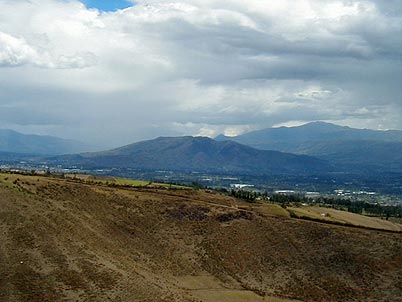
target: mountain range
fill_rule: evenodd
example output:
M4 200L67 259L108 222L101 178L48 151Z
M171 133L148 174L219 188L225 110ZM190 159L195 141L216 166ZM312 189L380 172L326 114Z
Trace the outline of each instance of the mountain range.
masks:
M190 172L226 173L255 175L282 174L323 174L331 172L352 173L385 173L402 171L402 131L380 131L365 129L357 129L321 122L315 122L296 127L271 128L255 131L234 137L220 135L214 139L203 137L161 137L151 140L139 142L107 151L79 153L92 148L82 143L49 136L27 135L9 130L0 130L0 163L15 162L27 159L34 162L39 162L54 166L75 166L87 169L118 168L127 168L145 170L164 170Z
M2 157L5 157L4 152L10 153L27 154L52 155L83 152L94 148L87 144L74 140L69 140L51 136L24 134L12 130L4 129L0 129L0 152L3 152Z
M321 122L313 122L301 126L293 127L268 128L233 137L221 135L217 136L215 140L222 141L232 140L262 150L274 150L284 152L314 156L332 163L343 170L364 171L377 171L398 172L402 171L402 131L382 131L366 129L357 129Z
M80 166L87 169L112 168L129 168L151 170L166 170L191 172L196 171L214 173L237 173L259 175L285 173L314 173L327 171L332 168L326 161L304 155L297 155L275 151L260 150L231 141L225 141L219 142L206 137L196 137L186 136L184 137L161 137L151 140L136 143L108 151L59 156L49 159L50 163L55 162L64 166Z

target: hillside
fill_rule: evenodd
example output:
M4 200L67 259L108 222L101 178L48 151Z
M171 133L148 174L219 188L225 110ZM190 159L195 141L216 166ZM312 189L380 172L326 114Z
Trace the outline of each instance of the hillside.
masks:
M0 129L0 152L16 153L23 154L31 154L52 155L74 153L88 151L92 149L89 145L76 141L63 139L51 136L31 135L22 134L15 131Z
M402 131L380 131L365 129L355 129L322 122L315 122L296 127L289 127L271 128L255 131L234 137L227 137L223 135L219 135L216 139L220 141L232 140L244 144L263 150L274 150L284 152L314 156L328 161L349 172L359 171L363 170L384 172L398 172L402 171L402 159L401 155L402 145Z
M290 218L286 210L274 205L248 204L232 198L195 190L171 190L159 188L135 188L111 187L62 179L8 174L0 174L0 267L0 301L10 302L21 301L41 302L74 301L214 302L219 301L242 302L257 302L264 301L287 302L377 301L398 302L402 294L402 234L325 224Z
M327 142L321 141L313 144L309 143L300 144L294 152L298 154L307 154L318 157L324 160L341 165L346 169L362 171L395 172L402 172L402 142L362 141L331 141Z
M191 172L193 171L219 173L239 173L256 175L294 173L313 173L327 171L331 169L330 165L324 161L309 156L289 154L275 151L265 151L256 149L230 141L220 142L204 137L191 137L162 137L152 140L140 142L109 151L57 157L49 159L49 163L67 166L81 166L88 169L101 168L130 168L150 170L166 170Z

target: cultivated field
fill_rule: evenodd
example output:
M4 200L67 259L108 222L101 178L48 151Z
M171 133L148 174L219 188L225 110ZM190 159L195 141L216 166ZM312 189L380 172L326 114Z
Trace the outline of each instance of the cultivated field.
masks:
M321 220L324 222L333 222L337 223L369 228L380 229L394 231L398 231L402 232L402 225L378 218L364 216L344 211L337 210L329 208L321 207L306 207L296 208L295 207L287 209L295 215L301 218L309 218L317 220Z

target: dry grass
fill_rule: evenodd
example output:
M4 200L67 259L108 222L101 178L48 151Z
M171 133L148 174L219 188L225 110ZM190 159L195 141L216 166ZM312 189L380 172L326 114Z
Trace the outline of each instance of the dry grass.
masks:
M153 301L171 302L260 301L376 301L399 302L402 292L402 238L399 234L322 224L290 218L279 208L271 206L255 206L228 197L191 190L170 190L162 188L113 188L102 185L82 184L66 180L42 177L0 174L0 301L10 302L21 301Z
M186 186L169 184L155 182L125 178L108 176L104 176L85 174L67 174L66 177L72 180L80 180L84 181L88 183L108 184L112 185L113 184L120 186L144 187L155 188L180 189L188 190L192 188Z

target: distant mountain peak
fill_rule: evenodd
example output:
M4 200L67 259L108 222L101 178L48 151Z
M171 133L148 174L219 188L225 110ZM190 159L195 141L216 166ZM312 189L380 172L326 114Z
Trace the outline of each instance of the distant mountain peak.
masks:
M0 129L0 151L5 152L29 154L55 155L60 154L73 153L87 151L93 149L93 147L78 141L59 138L54 136L31 134L23 134L13 130L7 129Z
M151 140L139 142L119 148L107 151L82 154L78 157L59 157L54 159L59 163L71 165L79 165L90 168L131 168L148 170L197 171L219 173L240 173L258 175L273 174L300 173L325 171L331 168L327 162L309 156L297 155L273 151L263 151L232 141L224 141L220 142L207 137L199 137L186 136L182 137L161 137Z
M316 128L333 129L350 129L350 127L344 126L339 125L327 122L319 121L313 121L299 126L293 127L291 128L298 128L296 127L303 128Z
M359 164L358 170L371 169L383 169L389 171L399 171L402 166L402 131L384 131L365 129L357 129L353 128L320 121L316 121L299 126L289 127L269 128L251 132L235 137L229 138L222 135L217 138L220 141L231 140L262 150L274 150L284 152L314 156L338 164L345 165L347 171L350 167Z
M218 141L223 141L230 140L231 137L229 136L227 136L223 134L218 134L220 135L217 135L214 139Z

